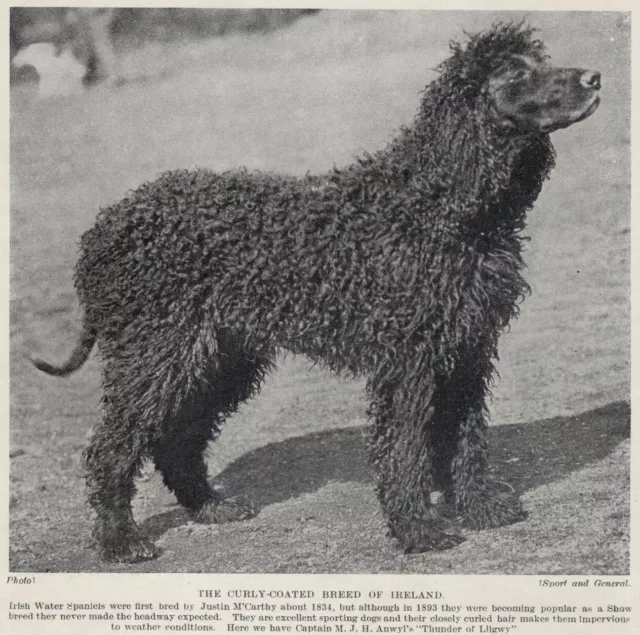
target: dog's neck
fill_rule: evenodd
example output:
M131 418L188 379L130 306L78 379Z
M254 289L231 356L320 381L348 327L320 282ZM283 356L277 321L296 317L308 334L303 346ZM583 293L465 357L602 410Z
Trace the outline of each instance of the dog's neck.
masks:
M370 171L372 177L393 180L411 201L421 200L422 213L452 228L457 227L465 231L492 231L495 226L502 231L519 231L524 225L524 216L533 205L554 163L554 152L547 133L522 133L499 126L487 105L480 102L469 105L438 93L432 94L427 90L413 126L402 129L396 138L382 151L360 163L362 169Z

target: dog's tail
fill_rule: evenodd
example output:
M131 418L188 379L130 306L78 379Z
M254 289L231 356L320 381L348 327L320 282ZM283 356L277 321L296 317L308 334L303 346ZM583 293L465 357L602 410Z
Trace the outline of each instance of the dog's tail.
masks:
M80 336L80 339L74 350L68 360L62 366L54 366L42 360L32 357L31 361L36 368L50 375L65 377L77 370L87 360L96 340L96 334L94 331L84 328Z

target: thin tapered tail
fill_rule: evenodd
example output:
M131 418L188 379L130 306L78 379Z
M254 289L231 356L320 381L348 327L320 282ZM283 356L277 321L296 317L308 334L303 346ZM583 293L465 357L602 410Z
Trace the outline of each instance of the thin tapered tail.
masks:
M50 375L64 377L69 375L82 366L89 356L96 340L96 333L90 330L83 329L79 342L69 358L63 365L59 366L52 365L42 360L32 357L31 361L36 368Z

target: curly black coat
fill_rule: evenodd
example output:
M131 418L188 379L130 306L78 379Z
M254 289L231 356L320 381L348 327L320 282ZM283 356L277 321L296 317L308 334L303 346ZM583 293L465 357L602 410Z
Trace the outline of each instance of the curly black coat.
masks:
M496 488L487 478L486 402L499 338L529 288L521 275L521 229L555 160L548 133L515 133L497 125L482 91L487 77L508 55L524 54L542 61L545 49L522 25L496 25L490 32L470 38L465 48L453 43L451 57L441 65L439 77L425 89L416 119L383 150L360 158L346 168L300 178L238 170L218 173L202 170L169 172L100 212L95 226L84 234L75 283L86 315L83 347L59 374L69 372L82 362L96 339L104 362L104 422L97 429L86 455L91 501L98 515L97 534L105 557L128 560L153 557L156 550L139 535L130 511L134 477L144 456L151 455L180 502L206 523L249 516L252 510L241 502L224 500L208 486L202 452L227 416L258 390L279 349L303 354L336 372L367 377L371 424L370 450L377 477L378 495L391 531L406 551L451 547L462 539L435 510L429 496L434 489L444 489L468 526L482 529L516 521L523 515L517 498Z

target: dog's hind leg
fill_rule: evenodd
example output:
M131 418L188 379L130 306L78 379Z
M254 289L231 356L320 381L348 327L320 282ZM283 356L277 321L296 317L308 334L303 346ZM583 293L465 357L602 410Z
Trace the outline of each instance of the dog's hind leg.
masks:
M192 392L176 416L172 427L159 437L153 446L152 453L156 467L162 473L164 482L174 493L179 503L189 511L198 523L219 523L243 520L255 515L253 505L242 496L225 498L222 492L212 488L207 479L207 470L203 455L209 441L217 437L224 419L238 409L239 405L257 393L262 380L272 365L270 358L255 356L236 350L218 356L218 363L204 380L201 387Z
M143 536L134 521L131 508L131 502L135 492L134 480L140 469L145 453L141 437L135 433L135 422L124 411L106 402L104 419L96 428L84 456L89 492L89 500L96 513L94 536L98 544L102 560L131 563L155 558L158 554L154 545Z
M175 428L164 434L153 444L152 455L156 469L161 472L165 484L175 495L178 502L188 510L195 513L211 502L216 501L217 495L208 483L206 466L203 455L209 442L216 434L219 427L214 410L208 414L200 405L205 401L192 400L189 408L184 407L174 422Z
M225 340L200 325L190 325L188 333L157 329L151 334L143 333L125 349L103 342L105 420L96 430L85 455L91 503L97 515L95 532L103 559L110 561L134 562L157 557L157 550L140 532L132 517L131 502L135 491L134 480L145 457L152 456L166 483L181 503L201 522L220 522L245 518L253 514L253 507L239 499L225 499L209 485L203 455L207 442L218 434L224 418L236 411L240 404L257 392L261 381L271 367L271 357L248 355L242 347L229 338Z

